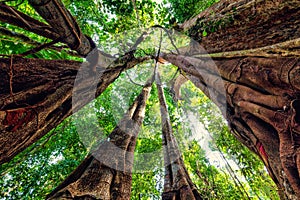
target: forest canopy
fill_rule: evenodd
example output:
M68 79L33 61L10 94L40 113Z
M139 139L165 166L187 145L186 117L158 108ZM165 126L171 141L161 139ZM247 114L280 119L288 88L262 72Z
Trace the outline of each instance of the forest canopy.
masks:
M74 0L51 0L46 2L34 0L0 2L0 81L0 123L1 163L0 170L0 199L38 199L66 197L61 195L81 195L80 184L84 177L93 177L93 167L112 176L110 199L117 199L119 183L128 181L130 199L168 199L173 192L185 199L180 184L189 185L195 199L296 199L300 193L299 172L299 100L300 96L299 69L299 34L300 30L299 1L280 2L243 0L239 1L196 0L125 0L80 1ZM122 165L111 157L109 143L113 144L126 151L129 161ZM176 167L181 170L176 177L173 172ZM91 194L98 193L93 198L103 193L93 190ZM85 185L96 184L93 179Z

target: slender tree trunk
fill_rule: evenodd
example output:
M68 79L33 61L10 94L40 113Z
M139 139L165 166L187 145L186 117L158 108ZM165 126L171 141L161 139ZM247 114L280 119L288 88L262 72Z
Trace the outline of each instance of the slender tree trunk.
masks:
M118 124L109 136L109 140L103 142L93 154L88 156L74 172L60 185L50 194L48 195L48 199L84 199L123 200L130 199L133 161L133 155L136 143L136 139L145 115L146 100L147 100L151 90L153 79L149 80L144 87L141 93L136 99L123 118Z
M162 86L161 85L159 74L157 72L156 81L157 88L158 90L158 94L160 105L162 124L162 130L164 161L165 168L164 187L162 198L164 200L201 200L202 198L191 180L185 167L180 152L179 148L173 133L166 102Z
M181 69L184 76L189 79L207 95L221 110L223 114L227 119L233 134L245 145L261 157L278 188L279 193L282 199L297 199L300 195L300 141L299 137L300 129L300 80L299 38L300 30L300 2L292 0L284 1L261 1L243 0L238 2L229 0L220 2L196 17L184 23L182 27L208 51L209 55L195 46L185 53L192 56L168 54L162 54L163 58ZM203 30L207 30L208 34L205 38L201 35ZM210 32L213 27L218 31ZM213 59L212 63L209 57Z

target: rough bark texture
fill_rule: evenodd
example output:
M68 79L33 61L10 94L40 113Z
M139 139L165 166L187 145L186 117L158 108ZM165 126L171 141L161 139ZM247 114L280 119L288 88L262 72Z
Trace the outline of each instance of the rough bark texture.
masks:
M202 198L197 190L196 186L192 182L184 165L184 163L180 153L179 148L173 133L166 102L162 86L160 81L159 74L157 74L156 79L156 83L158 91L158 94L160 105L162 124L162 130L164 161L165 168L164 187L162 198L164 200L201 200Z
M299 17L300 13L300 2L297 0L289 0L285 1L279 0L238 0L222 0L196 17L184 23L181 27L188 32L189 35L203 46L208 53L221 52L250 49L261 47L299 38L300 34L300 21ZM202 36L203 29L207 31L208 35L205 37ZM215 32L211 32L214 28Z
M219 106L221 110L228 121L233 133L239 140L262 158L271 176L279 188L282 198L296 199L299 195L300 181L299 173L300 169L299 156L300 158L299 149L300 142L299 138L300 128L299 118L300 106L300 83L299 79L300 71L300 58L260 58L256 57L242 58L231 58L215 59L213 63L202 59L170 54L163 57L182 69L187 78L188 78ZM218 71L215 70L212 63L216 64Z
M151 80L146 84L141 93L136 99L123 118L109 136L109 140L103 142L93 154L87 157L75 171L60 185L48 196L48 199L80 199L123 200L130 199L131 187L131 181L132 177L131 173L133 165L133 155L137 136L141 126L145 113L146 100L148 99L153 81Z
M93 41L83 34L80 29L76 21L66 8L64 7L63 3L59 0L51 0L47 1L39 0L29 0L29 2L42 17L46 20L65 43L69 45L71 49L75 50L81 55L85 57L96 47Z
M0 6L0 21L14 25L47 38L54 40L60 37L60 35L54 31L54 29L50 26L31 17L19 11L14 8L1 3Z
M38 42L23 34L18 33L2 27L0 27L0 34L7 37L12 39L14 41L22 41L22 43L26 43L27 44L36 46L40 46L43 44L39 42ZM51 45L53 46L47 46L46 49L52 49L60 52L68 47L65 45L57 46ZM66 52L70 55L79 57L79 56L76 52L69 50Z
M65 118L85 105L103 92L109 84L113 82L119 75L123 69L129 68L144 60L134 59L133 55L129 54L119 59L112 62L112 68L104 68L98 67L95 73L89 65L81 67L81 63L73 61L61 60L52 61L50 60L15 58L0 59L0 125L0 164L7 162L17 154L36 141L64 120ZM76 78L79 69L85 70L85 76ZM72 95L76 94L77 100L72 102ZM74 88L75 79L78 86ZM90 90L92 86L96 90Z
M261 157L267 168L271 177L277 185L279 193L282 199L297 199L300 195L300 114L300 60L299 56L300 12L300 2L296 0L281 1L277 0L258 0L224 1L220 2L194 18L184 23L181 27L187 31L209 53L214 62L210 60L203 50L192 47L189 52L184 52L192 56L184 56L164 53L163 58L179 67L184 75L188 78L208 96L215 102L227 119L233 134L245 145ZM208 37L202 37L202 30L208 30ZM218 31L210 32L213 27Z
M45 2L37 0L31 0L30 3L36 10L49 24L48 25L33 18L19 11L12 7L8 6L4 4L0 4L0 21L14 25L39 35L53 40L59 42L63 42L68 45L71 49L76 51L81 56L86 57L96 46L94 42L89 37L84 35L78 25L76 21L72 16L66 9L60 0L53 0Z

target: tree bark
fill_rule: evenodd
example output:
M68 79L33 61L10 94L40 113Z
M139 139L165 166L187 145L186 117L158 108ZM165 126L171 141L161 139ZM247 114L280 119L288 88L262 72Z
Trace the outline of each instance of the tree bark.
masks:
M51 0L47 1L39 0L29 0L29 2L34 8L51 26L54 30L60 37L64 43L68 44L70 48L77 51L79 55L86 57L96 46L93 41L82 33L75 19L64 6L60 0Z
M31 0L30 2L37 11L50 25L45 24L11 7L4 4L0 4L0 20L22 28L50 39L64 42L72 49L77 51L79 55L86 57L87 65L80 68L80 63L68 61L52 61L28 59L24 59L17 56L0 60L2 67L0 70L1 81L0 86L0 95L1 99L0 104L0 124L2 125L0 129L0 164L7 162L20 152L33 143L59 124L67 117L85 105L103 92L107 86L115 80L123 70L130 68L143 61L149 59L149 57L139 58L134 58L134 50L117 59L110 56L96 49L93 41L88 37L83 35L76 21L65 8L60 0L52 0L45 2L37 0Z
M165 98L159 75L157 72L156 79L156 84L158 92L158 96L160 104L161 117L162 123L162 130L164 162L165 167L164 188L162 195L162 200L201 200L202 198L197 190L196 186L195 186L190 178L186 169L182 158L180 152L176 139L173 134L172 128L168 112Z
M170 54L163 54L163 58L180 68L183 74L205 93L220 109L227 119L233 134L245 145L261 157L267 168L271 177L277 185L279 193L282 199L297 199L300 195L300 153L299 144L300 122L299 118L300 106L300 61L299 57L300 13L300 2L295 0L281 1L262 0L256 1L252 0L230 1L223 0L192 19L184 23L181 27L206 50L192 46L186 56ZM201 36L204 29L209 34L205 37ZM209 57L213 59L212 63Z
M39 42L38 42L23 34L18 33L7 29L6 28L0 27L0 34L4 36L6 36L12 39L16 42L20 42L28 44L34 46L39 46L43 45ZM46 49L50 49L61 52L63 50L69 47L66 46L68 45L55 46L54 45L46 47ZM66 52L69 53L67 54L78 57L80 56L77 53L70 50Z
M73 17L66 9L60 0L52 0L45 3L43 1L35 0L28 1L36 10L49 24L48 25L33 18L19 11L12 7L8 6L4 4L0 4L0 21L11 24L19 27L42 36L54 40L52 41L62 42L66 44L73 50L77 51L78 55L85 57L96 47L95 43L93 42L91 38L83 34L75 19Z
M130 199L133 161L133 157L136 141L145 113L146 102L151 90L153 78L147 82L139 96L135 100L127 112L109 136L109 140L103 142L93 154L88 156L74 172L60 185L50 194L48 195L48 199L83 199L122 200Z
M43 136L69 116L98 96L105 90L107 86L115 80L124 69L130 68L148 58L143 58L135 59L132 54L128 54L121 58L111 62L111 68L104 68L98 67L95 73L88 64L85 66L79 62L64 60L52 60L28 59L17 57L5 58L0 59L0 92L0 164L7 162L20 152ZM80 73L86 76L77 77L78 70L85 71ZM96 90L90 90L92 86ZM75 101L72 95L76 97Z
M299 124L300 100L300 84L299 80L300 68L300 58L262 58L256 57L215 59L212 63L203 59L185 56L171 54L167 54L162 57L180 68L188 79L189 79L207 95L221 110L224 116L226 117L234 135L244 144L262 158L272 178L279 188L279 191L284 191L285 194L280 194L284 198L294 199L299 196L300 180L299 174L300 168L299 161L299 146L300 142L299 138L300 128ZM214 63L218 68L213 68Z
M299 17L300 11L300 2L297 0L289 0L285 1L279 0L241 0L237 1L233 0L221 0L221 1L180 26L182 29L188 32L189 36L200 43L208 53L223 52L250 49L262 47L299 38L300 34L300 21ZM202 34L205 29L208 34L204 38Z
M1 3L0 6L0 19L2 22L11 24L17 26L26 30L37 34L44 37L54 40L60 37L58 33L56 33L52 27L29 16L19 11L14 8Z

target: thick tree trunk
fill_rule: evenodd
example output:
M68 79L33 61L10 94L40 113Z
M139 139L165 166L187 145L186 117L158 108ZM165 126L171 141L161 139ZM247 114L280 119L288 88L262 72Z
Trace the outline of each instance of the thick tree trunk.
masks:
M300 195L300 116L300 61L299 57L300 16L300 2L296 0L281 1L243 0L237 2L232 0L225 1L220 2L194 18L184 23L181 27L189 32L190 36L199 42L209 54L196 47L190 49L191 57L171 54L164 54L162 57L180 68L185 76L189 79L217 104L228 121L234 135L245 145L261 157L278 188L279 193L282 199L297 199ZM204 29L209 33L206 37L201 36ZM218 31L211 32L212 28ZM213 58L213 63L208 57Z
M202 198L197 190L196 186L192 182L184 165L177 142L173 134L172 128L167 108L167 106L162 86L161 85L159 74L157 73L156 79L156 83L158 91L158 95L160 104L162 127L163 148L165 171L164 184L164 188L162 196L162 200L201 200Z
M109 136L109 140L103 142L95 152L84 160L81 164L71 175L48 196L48 199L84 199L123 200L130 199L131 187L131 181L132 177L131 173L133 165L133 157L137 136L141 126L145 113L146 100L147 100L151 90L153 79L150 80L144 87L140 95L136 99L123 118Z
M128 54L123 57L112 62L112 68L97 68L96 73L87 65L80 68L81 63L73 61L61 60L53 61L49 60L16 58L0 59L0 131L0 164L7 162L20 152L43 136L60 123L67 117L101 94L106 88L110 84L118 77L122 70L132 67L145 59L135 59L133 55ZM85 76L76 78L79 69L85 71ZM72 106L72 95L76 94L76 98ZM75 78L77 87L74 88ZM92 86L96 90L90 90Z
M191 36L199 42L211 54L207 55L204 51L196 48L191 48L189 53L194 56L184 56L164 53L163 58L177 66L182 70L184 75L188 78L208 96L214 101L228 121L234 135L244 144L262 158L272 178L279 188L280 196L284 199L296 199L300 194L300 138L300 122L299 118L300 106L300 61L299 57L300 11L300 1L254 1L247 0L238 2L232 1L222 1L198 16L194 19L187 22L181 27L187 28ZM219 21L225 21L223 28L204 37L200 34L205 26L211 28L210 24L214 24ZM227 20L226 16L232 17L235 21ZM213 57L213 63L208 57ZM215 15L209 16L214 11Z
M299 195L300 181L299 172L300 167L299 162L300 152L299 148L300 142L299 138L300 128L299 114L300 110L300 84L299 80L300 70L300 58L259 58L255 57L249 58L238 58L215 60L213 61L217 66L219 71L214 71L208 66L212 63L205 64L203 60L175 55L165 55L164 58L180 68L184 71L186 76L209 97L216 103L227 119L234 135L244 144L261 157L265 164L271 176L281 191L285 191L285 196L291 199L296 199L295 195Z
M215 53L256 48L263 47L291 40L298 39L300 35L300 2L297 0L288 0L284 1L280 0L221 0L220 2L214 5L197 16L181 25L182 29L188 32L189 36L200 43L208 53ZM202 34L205 29L208 34L204 38Z

